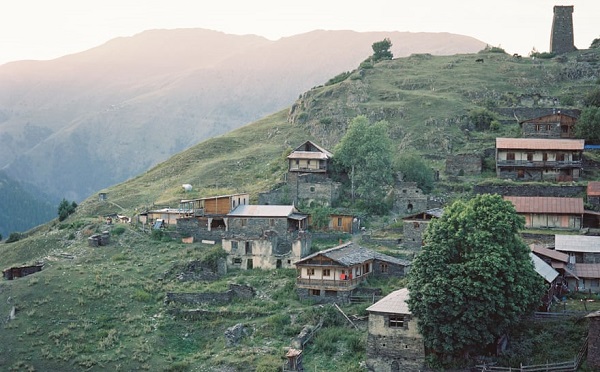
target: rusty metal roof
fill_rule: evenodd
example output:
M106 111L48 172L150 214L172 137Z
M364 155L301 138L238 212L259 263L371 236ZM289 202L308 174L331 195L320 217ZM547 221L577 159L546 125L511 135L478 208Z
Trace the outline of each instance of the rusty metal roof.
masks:
M582 215L584 212L583 198L541 197L531 197L509 196L504 196L504 200L512 202L516 209L517 213L536 213L559 214L577 214Z
M533 253L550 258L550 259L566 263L568 262L569 258L568 254L557 251L553 249L550 249L540 245L535 244L531 244L530 247Z
M596 279L600 278L600 264L596 263L592 264L593 263L577 263L574 267L573 272L580 278L589 278Z
M582 151L584 148L584 139L551 139L529 138L496 138L496 149L503 149L526 150L561 150Z
M303 158L314 159L312 158L327 159L333 157L332 153L320 146L311 141L307 141L292 151L292 153L287 157L291 159ZM306 148L307 143L308 144L319 151L306 151L300 149ZM311 155L313 157L307 157Z
M377 302L366 309L367 311L372 312L377 312L397 314L412 314L406 302L409 298L409 290L406 288L402 288L391 293L386 296Z
M226 216L231 217L289 217L298 213L293 205L240 205L237 207Z
M587 187L587 195L590 196L600 196L600 182L596 181L589 181Z

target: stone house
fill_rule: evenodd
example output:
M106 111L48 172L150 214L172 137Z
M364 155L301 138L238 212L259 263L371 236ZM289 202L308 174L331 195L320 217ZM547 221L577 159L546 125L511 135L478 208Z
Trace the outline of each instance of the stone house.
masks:
M418 188L416 182L407 182L401 181L396 183L394 190L393 212L404 215L405 214L410 214L426 210L428 201L426 196L421 189Z
M372 250L362 247L355 243L349 242L329 249L312 254L294 263L298 272L296 283L297 292L300 298L313 300L319 302L327 302L348 303L353 292L361 283L371 277L401 277L408 273L410 262L376 252Z
M582 155L584 147L584 139L550 139L528 138L496 138L496 169L497 177L518 180L548 180L564 182L578 180L582 174Z
M307 231L308 219L307 215L299 213L293 205L241 205L226 215L226 222L227 230L224 234L222 241L223 248L228 254L227 261L228 267L245 269L260 268L266 269L287 268L293 267L293 262L305 256L310 252L311 242L311 236Z
M425 350L423 339L417 328L417 319L413 316L407 304L410 292L406 287L391 293L366 309L369 313L367 348L367 359L366 364L369 371L386 372L412 371L416 372L424 370Z
M522 131L523 137L532 138L574 138L574 128L578 117L571 114L563 113L559 110L555 110L552 114L546 115L522 121L519 123Z
M549 228L554 229L577 230L582 229L582 224L584 212L583 198L533 197L509 196L504 196L504 200L510 201L515 207L517 213L525 218L525 228Z
M424 212L418 213L403 218L403 232L402 245L411 249L420 249L423 244L423 235L432 219L441 217L443 213L443 209L439 208L431 209Z
M277 187L270 191L259 194L259 204L283 204L292 203L296 205L302 202L308 205L312 203L317 203L323 205L331 205L339 196L339 191L341 188L341 183L333 181L330 177L330 166L333 155L327 150L323 148L311 141L307 141L294 149L287 158L288 164L288 171L285 175L285 181Z

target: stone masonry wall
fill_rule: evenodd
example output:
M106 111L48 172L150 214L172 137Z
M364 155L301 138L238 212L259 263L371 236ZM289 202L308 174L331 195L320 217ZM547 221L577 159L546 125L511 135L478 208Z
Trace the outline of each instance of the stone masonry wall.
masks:
M482 156L478 154L458 154L456 155L448 155L446 159L446 174L458 176L463 175L476 175L481 174L482 170Z
M576 50L574 45L573 24L573 20L572 15L574 8L573 6L554 6L554 16L552 25L550 49L552 53L560 54L570 52Z

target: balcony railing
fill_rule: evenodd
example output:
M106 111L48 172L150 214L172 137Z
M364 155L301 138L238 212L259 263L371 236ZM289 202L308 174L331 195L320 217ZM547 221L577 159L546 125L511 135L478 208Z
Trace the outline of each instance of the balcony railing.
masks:
M357 286L360 283L368 278L372 273L372 272L360 276L356 278L344 280L340 279L325 279L305 278L297 277L296 283L298 286L317 287L349 288Z
M497 166L512 166L530 168L569 168L582 167L582 161L538 161L516 160L497 160Z

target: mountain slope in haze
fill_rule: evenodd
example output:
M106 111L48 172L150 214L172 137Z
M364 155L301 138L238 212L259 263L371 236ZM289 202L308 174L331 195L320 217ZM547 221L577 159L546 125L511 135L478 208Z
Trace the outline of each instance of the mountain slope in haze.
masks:
M42 189L53 197L79 201L100 189L122 181L198 142L227 132L290 105L302 92L341 72L354 68L372 53L371 44L388 36L393 41L393 54L398 57L415 53L448 54L475 52L482 49L486 44L469 37L444 33L428 33L317 31L272 41L253 35L238 36L200 29L149 30L132 37L117 38L90 50L49 61L19 61L0 66L0 167L16 180Z

